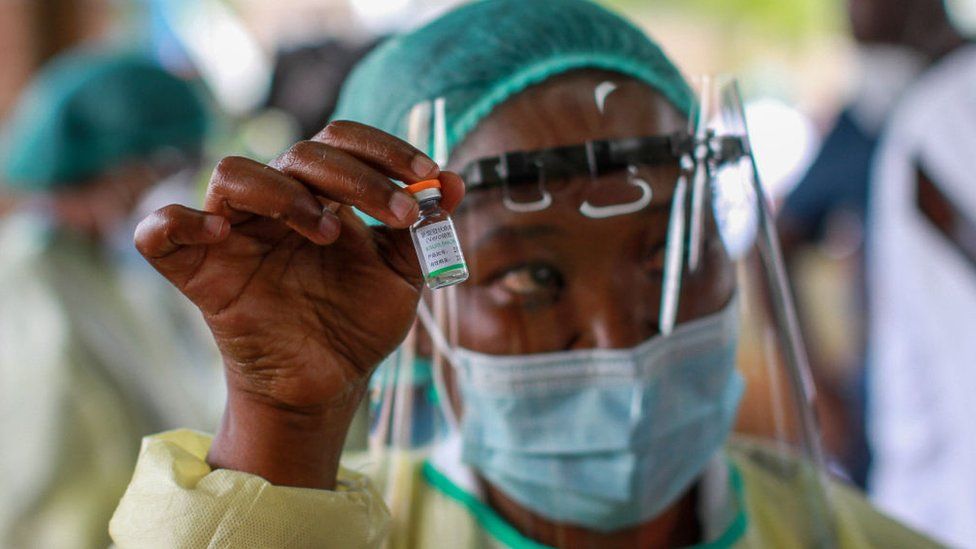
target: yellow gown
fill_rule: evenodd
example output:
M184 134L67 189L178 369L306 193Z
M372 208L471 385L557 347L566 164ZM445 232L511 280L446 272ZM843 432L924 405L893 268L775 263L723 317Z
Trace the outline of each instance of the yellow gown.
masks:
M212 471L205 460L211 439L207 435L182 429L145 438L135 475L111 522L111 534L118 547L322 547L353 548L382 546L385 541L389 547L487 549L507 547L539 549L545 547L523 536L475 496L458 486L429 460L404 457L397 482L404 486L397 499L405 506L392 516L377 488L389 488L384 481L374 485L366 475L342 468L337 491L329 491L275 486L254 475L226 470ZM724 450L736 506L727 524L701 547L772 548L810 547L814 541L801 505L802 491L794 479L797 462L788 462L751 441L733 441ZM835 518L835 538L841 548L880 547L937 547L935 543L880 513L853 490L832 482L829 487Z

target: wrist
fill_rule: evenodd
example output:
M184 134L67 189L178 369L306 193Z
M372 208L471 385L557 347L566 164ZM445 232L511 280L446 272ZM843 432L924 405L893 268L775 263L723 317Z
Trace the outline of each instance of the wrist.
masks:
M213 441L207 460L212 467L240 471L258 475L276 485L301 487L331 490L335 488L343 444L357 406L312 411L287 409L267 402L248 394L231 391L219 429Z

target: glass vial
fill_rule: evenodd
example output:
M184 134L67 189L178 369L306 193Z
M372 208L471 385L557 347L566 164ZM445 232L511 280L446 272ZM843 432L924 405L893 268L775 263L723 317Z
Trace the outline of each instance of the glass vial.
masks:
M448 213L441 208L440 203L441 199L440 182L436 180L428 180L408 186L407 190L419 201L420 211L418 220L410 229L414 244L427 286L432 289L438 289L460 283L468 278L468 272L453 223Z

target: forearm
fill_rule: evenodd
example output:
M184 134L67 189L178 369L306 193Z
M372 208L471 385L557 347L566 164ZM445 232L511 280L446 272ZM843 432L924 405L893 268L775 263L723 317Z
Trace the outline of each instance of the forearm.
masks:
M286 410L254 399L248 394L231 391L222 421L207 457L208 463L213 467L245 472L257 475L276 485L333 490L335 486L343 444L357 406L352 405L311 412ZM360 390L354 400L357 405L365 391Z

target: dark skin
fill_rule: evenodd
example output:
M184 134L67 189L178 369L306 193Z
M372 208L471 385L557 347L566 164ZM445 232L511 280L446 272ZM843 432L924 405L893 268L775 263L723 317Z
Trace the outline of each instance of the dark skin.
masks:
M254 473L277 485L334 489L342 442L374 367L402 341L413 322L423 280L407 228L418 216L415 202L398 217L389 206L400 192L388 177L410 182L438 176L443 186L443 206L453 212L464 194L463 184L453 172L439 170L410 145L372 128L346 122L332 124L311 141L300 143L267 166L241 158L224 159L213 173L204 212L174 205L158 211L137 229L136 244L149 261L201 309L223 354L229 393L224 418L207 459L212 466ZM474 322L461 327L461 341L467 348L495 354L530 353L576 348L633 346L658 332L656 316L649 307L633 307L633 290L651 295L659 291L661 253L670 189L662 176L655 184L655 204L644 213L601 220L584 229L578 213L558 209L510 219L500 217L489 191L475 191L455 217L472 270L472 279L457 289ZM496 110L468 138L452 157L452 169L476 157L604 138L668 133L684 126L684 119L658 94L645 86L598 71L581 71L559 77L523 92ZM643 547L692 544L699 539L693 495L687 495L653 520L622 532L600 534L546 520L526 510L487 484L488 502L523 533L543 543L559 546ZM679 320L718 310L733 293L731 265L716 237L707 239L706 268L687 283ZM592 99L594 86L610 78L623 83L607 102L607 114L600 115ZM566 311L576 311L564 331L521 329L528 318L566 318ZM487 228L545 226L534 234L486 234ZM352 204L389 226L369 229L349 210ZM505 332L526 334L519 338L505 337Z
M583 200L625 202L635 199L634 189L602 180L594 186L587 177L548 185L559 194L552 207L535 213L511 213L502 203L503 190L473 191L454 217L471 270L468 282L457 289L460 309L467 312L460 317L459 345L491 354L527 354L578 349L633 347L659 333L658 313L670 203L678 173L677 164L641 170L641 175L651 184L654 198L646 209L634 214L596 220L583 217L578 209ZM460 166L471 159L508 152L577 144L588 140L671 133L685 127L685 120L661 97L643 85L595 71L558 78L526 91L497 109L456 152L454 164ZM559 547L651 547L692 545L700 540L693 492L647 523L610 534L592 532L574 525L555 523L524 508L483 480L489 503L521 532L544 544ZM685 278L678 320L685 321L715 312L730 299L734 283L727 256L710 222L703 270ZM600 112L591 97L592 90L608 80L618 85ZM456 393L451 398L459 415L463 414L463 403ZM523 200L532 200L533 190L522 191ZM452 369L444 371L451 384ZM603 189L597 197L593 187Z
M437 177L442 181L445 208L455 208L463 195L463 184L455 174L439 172L435 164L408 144L375 129L358 124L338 122L331 124L313 139L296 144L269 165L238 157L224 158L216 168L207 191L204 212L173 204L142 221L135 234L136 248L201 310L222 354L228 389L227 407L207 459L213 466L257 474L278 485L333 489L344 437L374 367L401 342L413 321L422 281L407 228L418 217L418 203L391 182L389 176L409 182ZM349 208L353 205L387 224L389 228L369 229Z
M945 8L945 0L848 0L848 15L852 34L857 41L866 44L889 44L907 46L935 61L965 42L952 25Z

